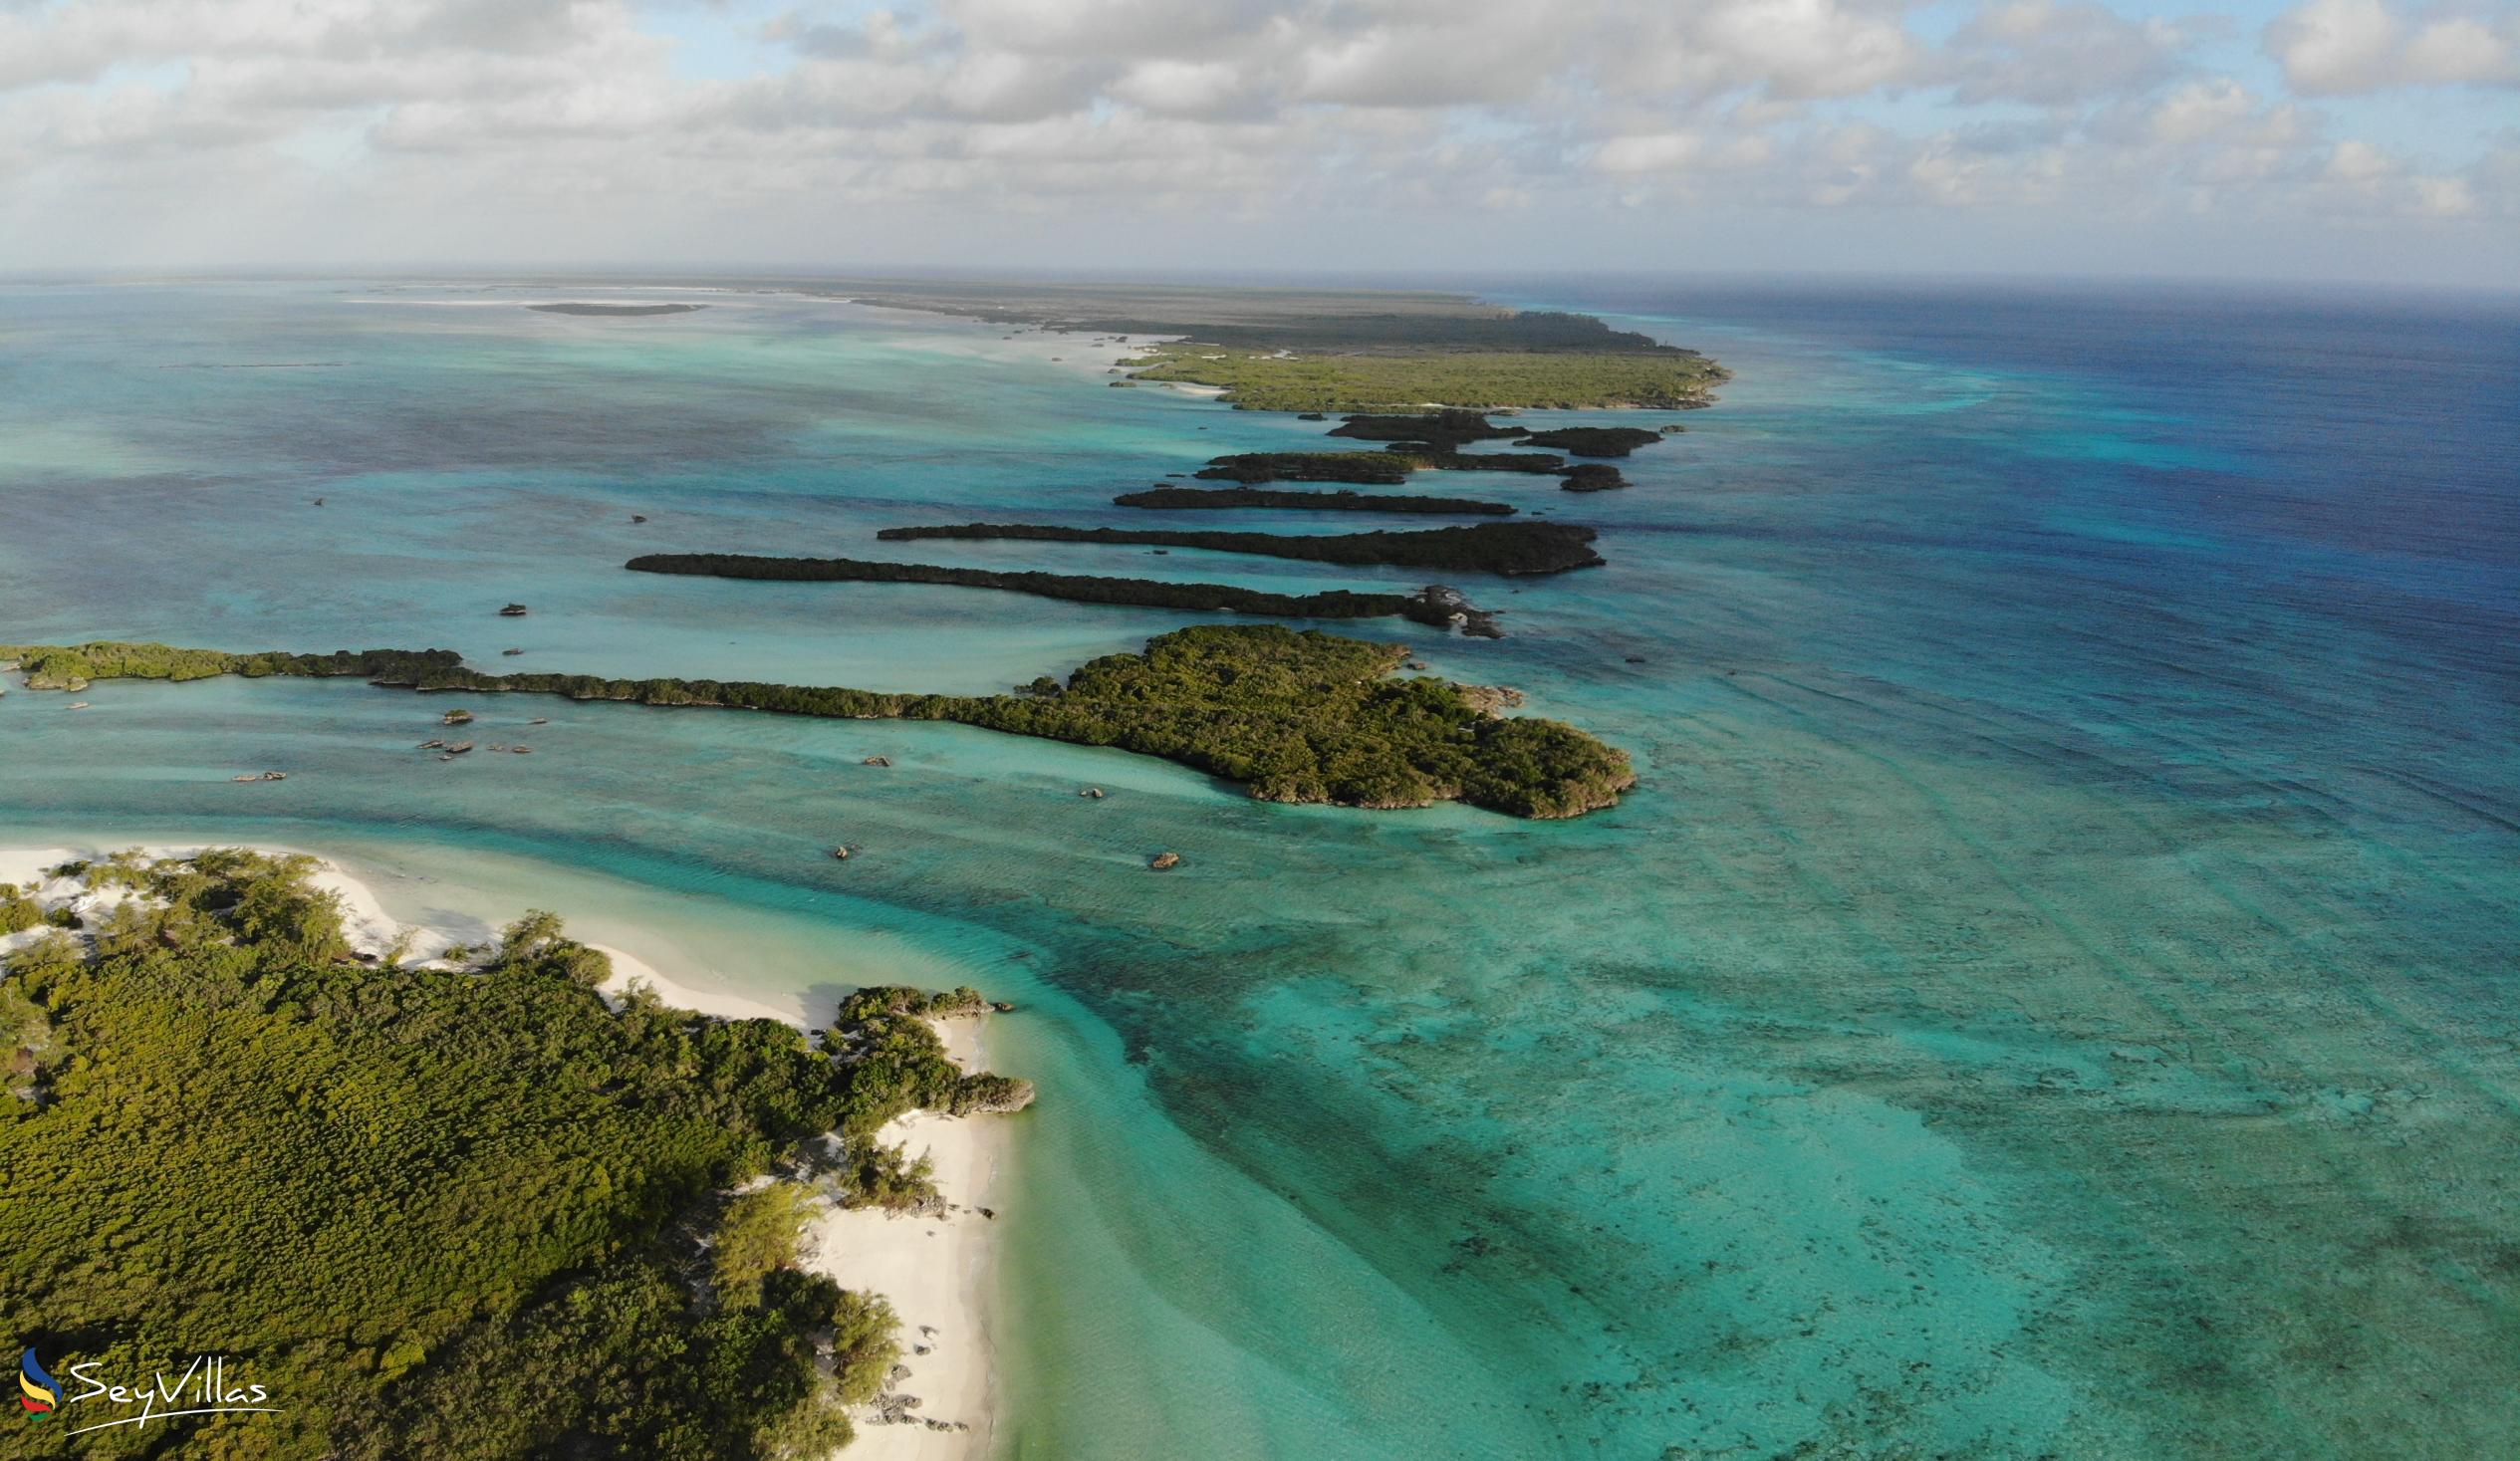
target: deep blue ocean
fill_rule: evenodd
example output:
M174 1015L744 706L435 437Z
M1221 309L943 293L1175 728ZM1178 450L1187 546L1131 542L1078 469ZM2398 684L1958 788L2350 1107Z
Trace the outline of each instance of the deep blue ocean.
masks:
M1736 372L1717 404L1625 464L1631 491L1568 498L1545 479L1462 473L1441 486L1598 527L1605 569L1461 586L1506 615L1502 641L1364 627L1630 749L1643 779L1619 809L1572 822L1267 806L1168 764L964 730L545 702L537 756L444 766L408 755L426 706L358 684L222 681L0 696L0 843L252 840L326 850L429 913L542 901L659 964L795 1003L874 977L974 983L1023 1007L992 1029L991 1061L1043 1089L1022 1126L997 1281L998 1452L1030 1458L2488 1457L2520 1454L2520 299L2187 288L1493 279L1489 299L1587 310L1714 356ZM0 643L128 636L227 648L442 645L531 667L983 691L1134 646L1181 616L912 586L740 584L623 574L637 551L849 554L1320 588L1409 576L1102 545L876 543L877 527L941 520L1144 525L1109 498L1224 452L1303 444L1320 427L1153 388L1113 390L1090 344L774 293L717 294L695 315L607 320L526 312L524 299L668 297L591 284L526 292L407 281L0 287ZM1353 531L1356 515L1271 514L1249 526Z

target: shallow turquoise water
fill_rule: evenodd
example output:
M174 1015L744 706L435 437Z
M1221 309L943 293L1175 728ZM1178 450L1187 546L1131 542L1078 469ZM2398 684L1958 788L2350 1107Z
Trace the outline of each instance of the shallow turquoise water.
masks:
M971 980L1025 1007L991 1034L999 1067L1043 1083L1020 1142L998 1338L1013 1456L2487 1456L2520 1448L2506 1376L2520 1325L2515 1109L2515 518L2510 312L2216 301L2210 330L2153 300L1617 293L1598 301L1736 366L1724 403L1627 465L1637 490L1576 500L1512 476L1459 485L1601 527L1608 569L1536 583L1462 585L1508 614L1508 640L1419 642L1439 671L1501 683L1635 751L1645 783L1621 809L1574 823L1266 807L1176 767L971 731L515 700L484 721L549 716L532 758L412 759L429 707L361 685L222 682L0 697L0 827L7 839L234 837L338 850L421 903L480 917L535 897L768 997L819 1000L862 979ZM1000 330L762 295L663 320L552 318L441 291L300 285L0 293L0 639L132 636L234 647L436 643L537 667L983 690L1134 644L1177 616L920 587L721 584L622 574L632 552L717 549L1043 564L1045 545L876 544L880 525L981 519L1125 522L1107 497L1222 452L1306 440L1310 428L1151 390L1109 391L1082 342L1000 341ZM1313 588L1342 581L1292 564L1062 545L1055 566Z

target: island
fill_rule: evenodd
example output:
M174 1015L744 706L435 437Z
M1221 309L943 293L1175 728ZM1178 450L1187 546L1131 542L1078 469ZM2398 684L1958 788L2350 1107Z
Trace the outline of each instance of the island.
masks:
M874 1406L906 1354L890 1305L812 1270L800 1234L833 1209L914 1200L924 1177L877 1133L913 1108L961 1115L1022 1108L1031 1084L954 1066L930 1021L983 1002L976 991L861 990L841 1003L821 1039L777 1019L717 1019L669 1007L643 986L613 994L614 966L547 912L525 910L489 943L416 960L353 940L338 892L314 884L314 858L215 848L179 856L131 852L45 867L33 886L0 885L0 1044L15 1054L0 1139L11 1192L0 1208L0 1282L23 1306L13 1338L68 1378L65 1355L134 1387L215 1351L225 1403L262 1403L256 1414L186 1419L179 1399L138 1454L490 1458L605 1455L720 1460L829 1454L852 1438L851 1406ZM73 1426L138 1413L100 1399Z
M1262 452L1229 454L1215 458L1194 474L1197 478L1255 484L1281 480L1342 482L1369 485L1392 485L1404 482L1412 470L1489 470L1546 474L1560 471L1566 465L1561 457L1540 453L1464 453L1403 443L1382 450L1318 452Z
M130 678L184 681L219 676L365 677L374 685L429 691L542 693L660 706L714 706L828 717L933 720L1161 757L1243 785L1258 800L1399 810L1449 800L1525 818L1569 818L1611 807L1637 780L1627 754L1559 721L1502 714L1513 695L1427 676L1392 678L1410 652L1402 645L1363 641L1274 625L1197 625L1154 637L1141 652L1103 656L1075 670L1064 685L1045 675L1019 693L984 696L926 695L714 680L615 679L557 673L493 674L469 668L453 650L340 650L327 654L233 653L112 640L68 646L0 646L0 659L17 659L32 689Z
M1570 466L1563 475L1561 490L1572 492L1589 492L1623 489L1631 485L1619 468L1605 462L1587 462Z
M881 529L877 537L890 542L934 539L1046 541L1178 547L1354 566L1375 565L1485 572L1505 576L1544 575L1603 565L1604 561L1590 546L1598 534L1593 529L1567 524L1515 522L1404 531L1381 530L1341 535L1285 535L1255 532L1146 530L1019 524L975 524Z
M1626 457L1638 447L1658 443L1666 437L1664 432L1636 427L1579 426L1557 428L1527 433L1520 440L1520 445L1549 447L1582 457Z
M1019 571L998 571L863 560L787 558L716 554L642 555L624 565L634 572L784 582L862 582L930 584L991 589L1066 601L1271 616L1351 619L1397 616L1441 627L1462 624L1465 632L1499 638L1489 617L1469 608L1455 591L1431 585L1412 594L1330 591L1306 595L1285 595L1224 585Z
M1328 432L1329 436L1378 441L1415 443L1454 449L1476 441L1506 439L1528 434L1524 428L1493 424L1482 411L1454 409L1393 414L1351 414Z
M1181 382L1216 388L1238 408L1305 412L1418 410L1433 406L1476 408L1690 408L1706 405L1728 372L1707 358L1580 314L1514 310L1444 293L1048 285L947 285L925 280L832 290L865 305L932 312L1071 332L1173 339L1138 345L1121 364L1136 380Z
M1513 516L1519 510L1510 504L1474 499L1402 494L1371 495L1345 490L1332 492L1264 489L1246 487L1203 489L1159 486L1114 496L1114 504L1134 508L1167 510L1266 509L1373 511L1399 513Z

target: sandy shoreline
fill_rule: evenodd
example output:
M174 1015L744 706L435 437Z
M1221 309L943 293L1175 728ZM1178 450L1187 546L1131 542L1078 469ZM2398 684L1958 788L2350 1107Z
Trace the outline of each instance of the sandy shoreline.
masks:
M920 1399L912 1413L925 1419L962 1423L968 1430L932 1429L923 1423L881 1424L870 1410L853 1413L859 1436L844 1455L903 1461L957 1461L986 1454L994 1426L994 1391L986 1321L996 1222L979 1214L994 1203L1010 1132L994 1120L944 1117L922 1110L886 1124L879 1138L930 1156L946 1213L895 1218L878 1209L828 1210L809 1226L801 1248L801 1265L849 1288L881 1293L898 1314L906 1377L891 1389ZM368 885L319 853L296 848L253 844L255 852L312 855L322 863L310 881L342 898L346 931L355 952L382 957L401 945L404 959L424 962L463 939L446 931L396 920ZM697 990L666 978L647 962L619 948L591 943L612 958L615 972L601 990L616 1001L634 984L648 986L666 1005L726 1019L765 1018L809 1029L799 1014L728 992ZM75 882L45 878L45 869L68 861L95 859L121 847L0 847L0 883L33 884L47 903L73 897ZM985 1069L979 1018L934 1021L953 1059L967 1072ZM126 895L120 889L73 898L82 914L107 908ZM218 844L141 847L150 857L185 857ZM0 952L44 933L31 930L0 940Z
M907 1377L892 1388L921 1400L914 1414L929 1420L964 1423L968 1432L931 1430L926 1424L873 1425L865 1414L857 1417L858 1437L845 1456L884 1458L888 1461L952 1461L989 1454L996 1402L987 1323L989 1283L997 1243L997 1190L1010 1130L991 1118L948 1118L922 1110L882 1127L878 1139L932 1158L936 1183L950 1206L943 1214L895 1217L879 1209L833 1210L816 1221L806 1235L803 1266L849 1288L883 1293L898 1314ZM961 1018L934 1022L956 1062L966 1071L984 1070L980 1020Z

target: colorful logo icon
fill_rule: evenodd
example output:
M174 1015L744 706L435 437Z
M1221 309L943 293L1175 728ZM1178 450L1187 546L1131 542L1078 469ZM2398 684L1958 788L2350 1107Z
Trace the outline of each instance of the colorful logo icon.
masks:
M57 1381L42 1365L34 1348L22 1350L21 1367L21 1404L27 1413L39 1420L56 1409L60 1402L60 1394Z

